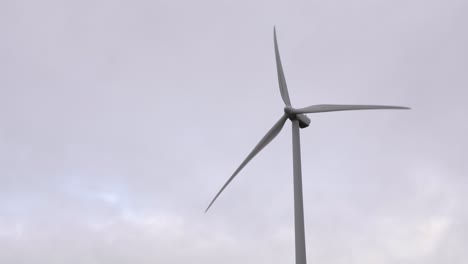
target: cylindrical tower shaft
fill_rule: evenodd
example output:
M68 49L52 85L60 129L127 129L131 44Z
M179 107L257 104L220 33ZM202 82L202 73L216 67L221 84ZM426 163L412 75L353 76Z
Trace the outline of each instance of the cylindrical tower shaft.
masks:
M300 141L300 129L298 120L292 120L292 134L293 156L294 180L294 209L295 231L295 252L296 264L306 264L306 257L305 236L304 221L303 200L302 183L301 164Z

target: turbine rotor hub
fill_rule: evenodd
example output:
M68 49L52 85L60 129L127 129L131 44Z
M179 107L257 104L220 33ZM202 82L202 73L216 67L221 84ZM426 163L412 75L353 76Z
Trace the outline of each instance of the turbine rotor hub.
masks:
M292 112L295 110L294 108L290 106L286 106L285 108L284 106L284 112L289 116L291 116L296 115Z
M310 120L306 115L302 114L298 114L294 113L294 108L290 106L286 106L284 109L285 114L286 114L291 121L294 120L298 120L299 122L300 128L305 128L309 126L310 122Z

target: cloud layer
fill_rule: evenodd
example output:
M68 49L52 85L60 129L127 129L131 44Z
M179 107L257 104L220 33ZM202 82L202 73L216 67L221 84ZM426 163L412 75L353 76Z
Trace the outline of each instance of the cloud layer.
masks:
M246 167L206 215L203 211L214 194L282 112L274 61L272 27L276 24L280 49L292 102L296 107L324 103L361 103L406 105L414 108L410 111L369 111L310 115L311 127L301 131L308 260L312 263L409 263L466 263L468 239L467 180L467 97L468 39L466 31L468 5L463 1L327 1L323 2L281 1L75 1L5 1L0 4L0 123L0 263L285 263L294 261L292 191L291 131L287 124L280 136Z

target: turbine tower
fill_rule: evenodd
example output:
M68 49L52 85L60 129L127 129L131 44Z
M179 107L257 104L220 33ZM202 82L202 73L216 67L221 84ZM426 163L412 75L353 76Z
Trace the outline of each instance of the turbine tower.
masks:
M314 105L302 108L293 108L291 104L278 48L276 33L276 29L274 27L274 44L277 70L280 93L285 105L283 115L266 134L254 148L226 182L215 196L205 211L207 212L219 196L229 184L246 165L251 160L278 135L287 120L290 119L292 123L293 170L294 200L295 241L295 252L296 264L306 264L306 255L303 206L300 142L300 128L305 128L309 126L310 120L305 114L310 113L314 113L338 111L357 110L386 109L411 109L407 107L379 105L334 105L330 104Z

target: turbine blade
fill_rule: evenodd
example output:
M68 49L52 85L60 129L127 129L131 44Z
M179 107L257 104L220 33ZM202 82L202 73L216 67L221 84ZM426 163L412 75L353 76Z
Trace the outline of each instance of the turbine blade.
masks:
M286 106L291 106L291 104L286 83L282 65L281 62L279 51L276 34L276 30L274 27L274 39L275 53L277 70L279 86L280 90L281 96Z
M326 104L328 105L315 105L309 106L304 108L294 109L291 111L295 114L315 113L324 112L341 111L356 110L364 110L387 109L411 109L407 107L396 106L376 105L332 105Z
M243 169L248 162L253 158L266 146L277 136L283 127L285 123L288 118L285 113L266 134L255 147L227 181L213 199L205 211L206 213L218 197L239 172Z

